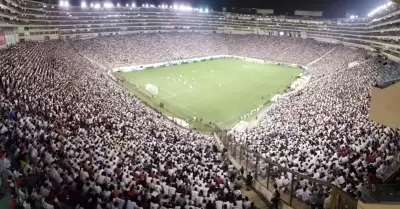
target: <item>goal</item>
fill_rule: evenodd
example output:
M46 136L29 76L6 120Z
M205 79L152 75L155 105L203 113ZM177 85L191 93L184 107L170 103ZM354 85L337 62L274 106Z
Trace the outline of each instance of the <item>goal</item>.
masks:
M149 93L150 93L151 96L156 96L158 93L159 92L158 87L153 84L147 83L145 86L145 90Z

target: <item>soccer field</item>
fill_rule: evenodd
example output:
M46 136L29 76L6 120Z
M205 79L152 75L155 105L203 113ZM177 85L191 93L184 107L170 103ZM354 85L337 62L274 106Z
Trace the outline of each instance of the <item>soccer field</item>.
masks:
M249 116L250 112L268 103L271 97L284 91L296 78L301 73L301 69L269 64L261 64L248 62L236 59L220 59L158 68L153 68L140 71L126 72L115 72L114 76L123 80L124 86L141 99L154 108L160 109L160 103L164 104L163 112L168 115L178 117L184 119L193 125L195 116L197 124L201 119L203 125L211 122L223 128L229 128L246 115ZM158 94L153 98L146 92L145 87L149 83L158 87ZM196 128L201 129L198 125Z

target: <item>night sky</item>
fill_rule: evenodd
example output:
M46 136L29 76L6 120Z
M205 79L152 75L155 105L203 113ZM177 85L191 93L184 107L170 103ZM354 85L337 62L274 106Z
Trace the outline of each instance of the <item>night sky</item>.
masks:
M282 15L287 14L292 15L294 10L300 10L323 11L325 17L345 17L346 13L353 13L362 17L364 17L375 8L388 2L390 0L175 0L177 1L171 0L107 0L114 3L121 3L122 6L128 3L134 2L138 5L145 3L158 5L164 3L172 4L173 3L185 3L195 7L204 6L208 6L219 12L222 7L233 8L231 7L242 8L250 8L273 9L275 10L275 14ZM70 0L71 5L80 5L80 0ZM87 3L96 2L104 2L104 0L86 0ZM46 0L41 1L46 2Z

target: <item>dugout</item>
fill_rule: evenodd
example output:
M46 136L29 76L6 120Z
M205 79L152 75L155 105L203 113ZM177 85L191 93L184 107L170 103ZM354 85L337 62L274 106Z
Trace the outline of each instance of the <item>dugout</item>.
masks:
M374 121L389 127L394 128L400 128L400 77L399 79L388 81L384 83L376 85L372 89L371 100L370 115L370 119Z

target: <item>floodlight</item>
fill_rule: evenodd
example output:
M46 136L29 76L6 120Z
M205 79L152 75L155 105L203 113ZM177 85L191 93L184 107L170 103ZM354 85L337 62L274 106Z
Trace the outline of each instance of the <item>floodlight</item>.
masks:
M281 31L279 34L281 36L285 35L283 34L285 33Z
M105 3L104 6L106 8L113 8L114 7L113 3Z
M117 3L117 7L120 7L120 3Z
M60 1L59 4L60 7L63 7L64 5L64 1Z
M142 7L145 7L145 4L142 4Z
M81 8L87 8L87 6L86 2L83 1L81 4Z
M94 6L94 8L98 9L102 7L101 6L100 3L96 3Z
M69 7L69 2L67 1L64 2L64 7Z
M90 6L92 9L94 7L94 3L91 3Z
M176 10L179 8L178 5L173 5L173 8Z
M382 5L375 9L367 15L369 16L367 17L370 17L383 10L387 8L393 4L394 3L390 1L389 3Z
M149 7L148 3L147 5L146 3L145 7Z
M209 12L207 7L205 10L205 13L208 13Z
M137 4L133 3L132 2L131 7L135 8L133 7L136 7L136 5Z
M129 7L129 4L126 4L126 7Z

